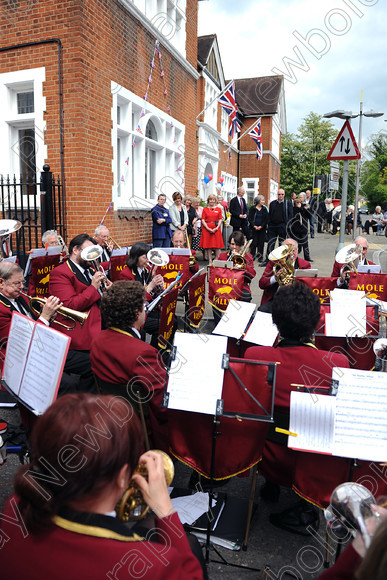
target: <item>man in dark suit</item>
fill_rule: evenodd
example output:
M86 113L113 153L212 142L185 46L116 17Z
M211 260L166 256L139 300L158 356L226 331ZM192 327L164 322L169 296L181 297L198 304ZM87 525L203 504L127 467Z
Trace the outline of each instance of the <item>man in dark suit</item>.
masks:
M86 247L93 245L92 238L87 234L80 234L71 240L69 247L69 260L55 268L50 272L49 288L50 294L57 296L66 307L83 312L89 311L88 317L82 328L78 323L71 331L59 326L57 329L71 337L70 349L64 371L81 375L81 381L80 390L95 392L94 378L91 370L89 353L92 340L101 330L101 315L100 310L101 284L104 279L106 287L111 287L111 282L107 280L103 273L90 268L90 263L82 259L81 254Z
M145 290L141 283L134 281L123 280L117 282L103 295L101 308L104 321L107 329L96 335L92 343L90 355L92 368L97 377L103 392L119 395L129 400L132 405L136 406L136 387L140 388L142 402L147 404L147 413L148 426L151 432L152 442L159 449L168 450L167 412L161 406L166 376L166 372L160 355L154 347L141 340L140 330L145 321L145 309L144 304Z
M278 199L271 202L269 208L269 221L267 237L268 241L267 246L267 251L266 260L258 265L266 266L268 262L268 257L274 248L277 238L278 238L280 246L286 237L288 224L293 216L293 208L291 200L285 200L285 191L282 189L278 189Z
M231 214L230 224L233 228L233 232L234 231L238 230L243 232L247 238L249 233L248 220L248 211L247 204L244 198L245 191L245 187L239 187L237 191L237 196L231 199L229 206L229 210Z

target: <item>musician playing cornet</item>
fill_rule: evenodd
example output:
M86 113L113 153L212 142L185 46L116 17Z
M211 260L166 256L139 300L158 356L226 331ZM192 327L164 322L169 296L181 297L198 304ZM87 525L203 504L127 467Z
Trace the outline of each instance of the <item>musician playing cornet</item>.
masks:
M143 242L136 242L131 248L128 258L126 262L126 267L120 272L119 280L134 280L139 282L145 287L146 291L145 299L149 302L159 293L165 289L164 279L161 275L152 276L152 269L146 254L152 249L149 245ZM160 310L156 307L147 317L145 322L144 329L145 332L152 335L151 344L157 348L158 342L158 336L160 321Z
M252 297L251 296L250 284L252 280L256 275L256 272L254 268L253 259L251 254L246 252L243 257L246 265L242 268L244 271L244 276L243 295L238 299L247 302L251 302ZM244 242L245 240L244 235L241 231L235 230L230 236L228 241L229 243L229 252L222 252L219 257L220 260L229 260L236 256L240 256L243 252Z

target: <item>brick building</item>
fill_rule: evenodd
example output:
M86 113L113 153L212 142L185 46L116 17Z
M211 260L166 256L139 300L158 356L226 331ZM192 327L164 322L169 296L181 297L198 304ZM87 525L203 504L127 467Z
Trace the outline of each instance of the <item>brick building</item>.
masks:
M49 163L51 170L62 180L66 212L59 225L67 240L82 231L93 232L112 201L113 207L105 221L115 239L122 244L151 239L149 208L155 204L158 193L165 192L169 198L175 190L194 194L198 191L203 199L214 188L219 177L223 175L225 196L234 195L237 185L247 179L259 179L260 192L264 189L264 178L279 180L279 157L264 137L265 155L270 157L267 177L259 173L247 156L253 145L243 138L241 155L236 144L231 145L227 133L228 118L216 102L197 119L197 115L226 84L215 36L199 39L197 35L198 5L196 0L52 0L20 2L0 1L0 25L2 32L0 45L0 175L35 176L38 182L44 163ZM29 207L31 189L14 190L13 201L15 207ZM35 236L30 237L30 246L39 245L39 212L28 211L37 224ZM267 113L268 122L281 114L277 107L284 95L281 87L275 112L273 106ZM259 105L256 101L255 106L244 111L247 121L253 113L258 114ZM203 187L203 176L213 173L213 179L208 188ZM7 206L11 201L2 198L4 217Z

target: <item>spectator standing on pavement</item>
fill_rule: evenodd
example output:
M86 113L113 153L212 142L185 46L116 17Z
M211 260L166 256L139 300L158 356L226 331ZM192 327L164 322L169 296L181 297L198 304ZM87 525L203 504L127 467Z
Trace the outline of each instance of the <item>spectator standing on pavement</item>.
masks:
M267 241L268 239L266 260L262 263L258 264L262 266L267 265L268 261L268 257L272 250L274 249L277 237L280 245L281 245L287 236L287 227L293 216L293 206L291 200L285 200L285 193L284 189L278 189L277 200L273 200L270 204L269 209L269 219Z
M244 198L245 192L245 187L239 187L237 191L237 196L231 199L229 205L229 209L231 216L230 224L233 228L233 231L242 231L247 238L249 233L248 220L248 211L247 204Z

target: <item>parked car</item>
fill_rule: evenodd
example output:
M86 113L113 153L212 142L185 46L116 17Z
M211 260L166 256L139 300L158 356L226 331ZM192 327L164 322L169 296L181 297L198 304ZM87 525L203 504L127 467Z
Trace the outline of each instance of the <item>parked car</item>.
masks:
M358 209L360 210L358 210L360 214L364 214L368 215L369 213L368 207L364 206L363 206Z

